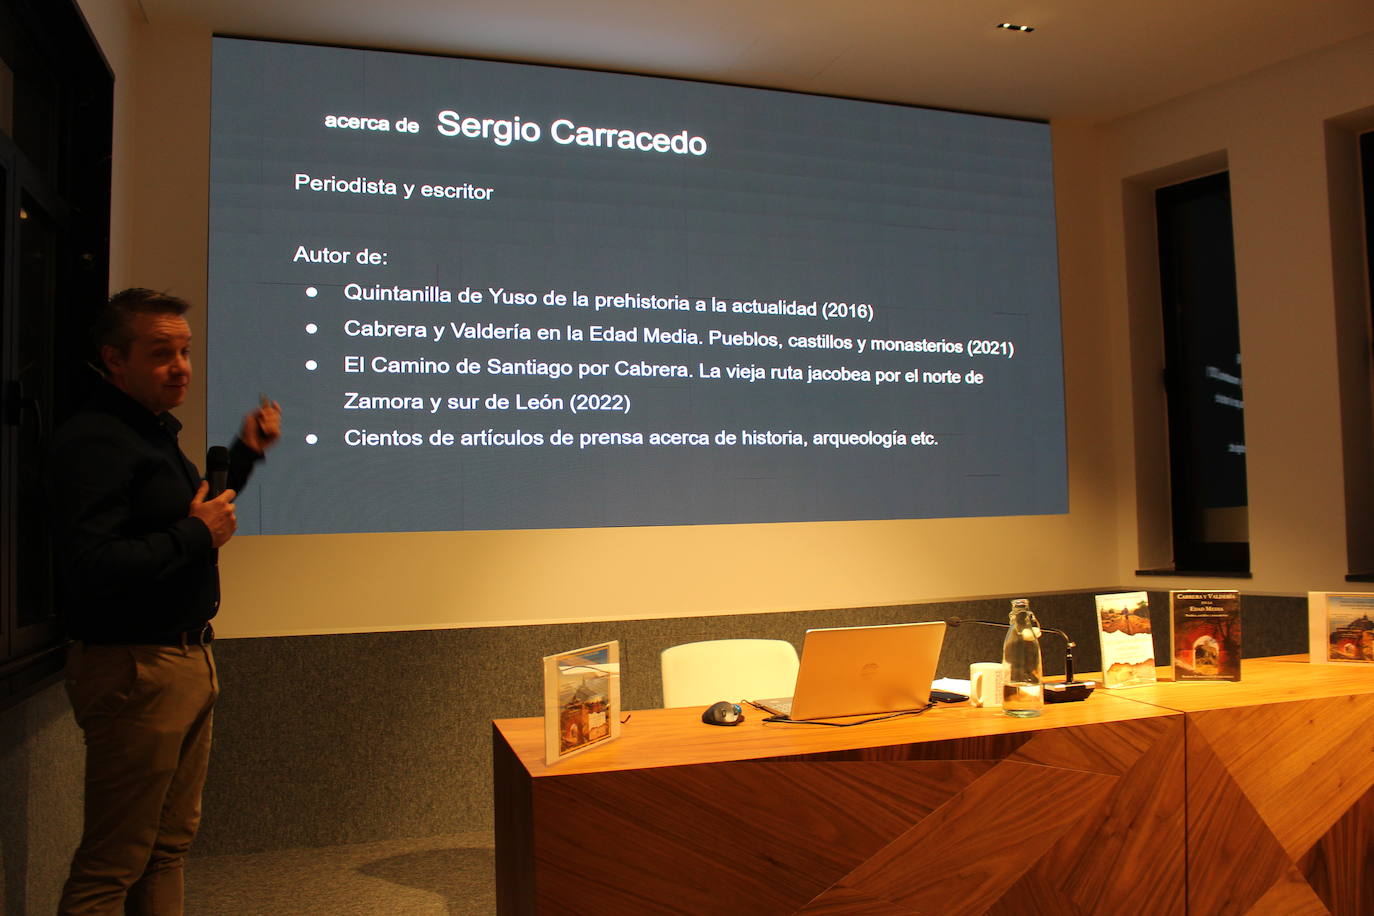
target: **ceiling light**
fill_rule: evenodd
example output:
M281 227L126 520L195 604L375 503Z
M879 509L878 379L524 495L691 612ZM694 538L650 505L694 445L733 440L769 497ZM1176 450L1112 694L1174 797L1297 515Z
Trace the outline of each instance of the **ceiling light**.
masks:
M1008 22L1002 22L997 25L997 28L1008 30L1023 32L1031 32L1035 30L1033 26L1015 24Z

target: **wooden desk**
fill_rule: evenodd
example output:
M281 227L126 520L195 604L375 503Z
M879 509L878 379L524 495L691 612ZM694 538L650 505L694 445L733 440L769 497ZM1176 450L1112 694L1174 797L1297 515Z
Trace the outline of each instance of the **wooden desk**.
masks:
M498 896L501 912L711 913L1179 913L1374 914L1374 669L1306 664L1305 656L1244 660L1242 683L1171 683L1096 694L1085 703L1048 707L1040 719L1014 721L997 711L943 706L921 717L848 729L763 725L756 715L737 729L701 725L698 709L635 711L618 741L546 768L541 718L494 722Z
M759 714L735 729L703 725L699 708L635 711L618 740L547 768L544 764L542 718L494 722L498 902L501 913L683 913L702 914L837 913L1185 913L1183 714L1100 691L1086 702L1048 707L1039 719L1013 720L999 711L943 706L922 716L848 729L762 724Z
M1241 683L1165 683L1115 692L1119 695L1185 713L1188 844L1188 900L1191 913L1374 914L1374 667L1310 665L1303 656L1243 660Z

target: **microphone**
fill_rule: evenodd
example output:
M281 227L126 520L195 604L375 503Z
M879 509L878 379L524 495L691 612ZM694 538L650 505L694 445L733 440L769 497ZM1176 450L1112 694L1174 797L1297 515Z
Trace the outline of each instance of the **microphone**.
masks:
M209 484L207 499L213 499L223 492L227 486L227 478L230 462L228 449L223 446L213 446L208 449L206 460L206 474L205 478Z
M1085 700L1097 685L1092 681L1075 681L1073 651L1077 644L1063 631L1056 628L1039 626L1036 631L1054 633L1065 641L1065 681L1061 683L1051 682L1043 684L1045 703L1071 702ZM1010 630L1010 624L978 619L946 618L946 625L951 628L956 628L964 622L1006 630Z

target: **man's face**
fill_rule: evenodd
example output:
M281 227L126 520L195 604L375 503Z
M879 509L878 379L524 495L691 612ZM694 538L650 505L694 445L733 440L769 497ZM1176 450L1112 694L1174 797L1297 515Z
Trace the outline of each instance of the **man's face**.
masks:
M126 355L113 346L102 347L102 354L112 383L152 412L161 413L179 406L184 400L191 377L190 347L191 333L189 325L185 319L178 315L137 313L128 325L135 336Z

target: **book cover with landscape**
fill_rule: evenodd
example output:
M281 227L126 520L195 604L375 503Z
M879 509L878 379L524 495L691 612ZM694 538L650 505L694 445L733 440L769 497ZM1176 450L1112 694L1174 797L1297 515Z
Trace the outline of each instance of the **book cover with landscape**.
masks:
M1345 594L1333 593L1326 595L1327 660L1331 662L1366 664L1374 664L1374 594Z
M1172 661L1175 681L1241 681L1241 629L1239 595L1237 591L1197 591L1175 590L1170 592Z
M1156 683L1156 678L1153 636L1147 592L1140 591L1096 596L1104 687L1122 688Z
M619 641L605 643L544 657L545 763L551 765L566 757L620 736L620 687Z

